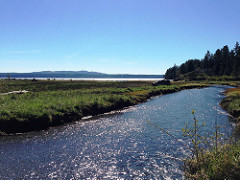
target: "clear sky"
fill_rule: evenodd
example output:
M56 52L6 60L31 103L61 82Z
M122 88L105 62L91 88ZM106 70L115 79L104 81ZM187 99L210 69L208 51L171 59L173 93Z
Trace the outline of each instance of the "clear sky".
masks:
M0 72L17 72L54 71L77 71L84 70L115 74L119 73L140 74L164 74L167 69L175 64L179 65L189 59L196 58L203 58L207 50L213 53L218 49L228 44L231 50L236 42L240 40L240 0L0 0Z

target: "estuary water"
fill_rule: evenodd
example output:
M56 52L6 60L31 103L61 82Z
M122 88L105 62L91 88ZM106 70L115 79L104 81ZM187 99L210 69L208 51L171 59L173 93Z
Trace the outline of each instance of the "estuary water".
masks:
M0 179L74 179L184 179L182 168L183 162L182 160L190 155L190 150L185 146L189 144L189 139L183 138L181 129L185 127L186 122L189 122L189 127L193 121L192 109L196 110L195 114L200 124L206 121L206 125L200 129L204 133L212 133L216 123L221 126L221 132L224 133L226 138L231 135L234 125L226 112L219 107L220 100L224 97L222 93L227 87L225 86L214 86L209 88L187 90L154 98L145 103L106 115L103 115L86 120L82 120L62 126L54 127L47 130L32 132L19 135L0 137ZM175 137L175 139L161 130L162 127Z
M32 79L39 80L52 80L63 81L67 81L71 80L72 81L157 81L164 80L164 78L36 78L38 77L34 78L26 77L27 78L23 77L18 77L20 78L16 78L14 79L25 80L34 80ZM7 78L2 78L5 79Z

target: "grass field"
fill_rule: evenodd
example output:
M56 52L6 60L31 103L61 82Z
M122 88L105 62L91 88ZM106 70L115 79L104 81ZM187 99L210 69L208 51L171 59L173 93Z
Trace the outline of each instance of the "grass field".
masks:
M27 131L38 130L72 121L78 120L85 116L92 116L108 112L139 103L145 101L152 96L165 94L191 88L202 87L207 86L203 84L191 84L187 83L175 85L152 86L152 82L135 81L127 82L108 82L86 81L46 81L40 80L36 81L26 80L0 80L0 93L6 93L11 91L26 90L30 92L23 94L18 94L0 95L0 131L6 133L26 132Z

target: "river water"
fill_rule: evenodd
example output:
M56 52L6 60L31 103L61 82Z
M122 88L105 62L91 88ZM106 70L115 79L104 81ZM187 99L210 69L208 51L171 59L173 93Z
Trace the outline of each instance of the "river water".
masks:
M229 136L234 126L226 112L221 109L218 104L223 97L222 92L228 87L220 86L215 86L202 89L197 89L187 90L154 98L145 103L114 113L72 123L62 126L54 127L46 130L11 136L0 137L0 179L28 179L32 178L47 179L152 179L184 179L183 173L181 169L183 164L182 160L190 155L190 151L183 144L188 144L188 140L183 138L181 128L184 128L187 121L191 124L193 117L191 113L192 109L196 110L196 115L200 125L204 120L207 125L200 130L206 132L210 132L214 129L216 122L221 126L221 132L225 134L225 138ZM179 140L177 140L158 129L156 125L167 130ZM153 125L151 125L146 121L150 121Z

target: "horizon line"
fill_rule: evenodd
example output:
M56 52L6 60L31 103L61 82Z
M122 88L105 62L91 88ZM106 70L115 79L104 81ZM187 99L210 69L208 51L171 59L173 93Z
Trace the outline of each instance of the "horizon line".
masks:
M24 73L24 74L33 73L50 72L83 72L96 73L110 75L163 75L166 73L162 74L139 74L133 73L135 74L125 73L105 73L94 71L89 71L85 70L75 71L63 70L55 71L45 70L47 71L42 71L26 72L0 72L0 74L8 74L15 73L19 74Z

